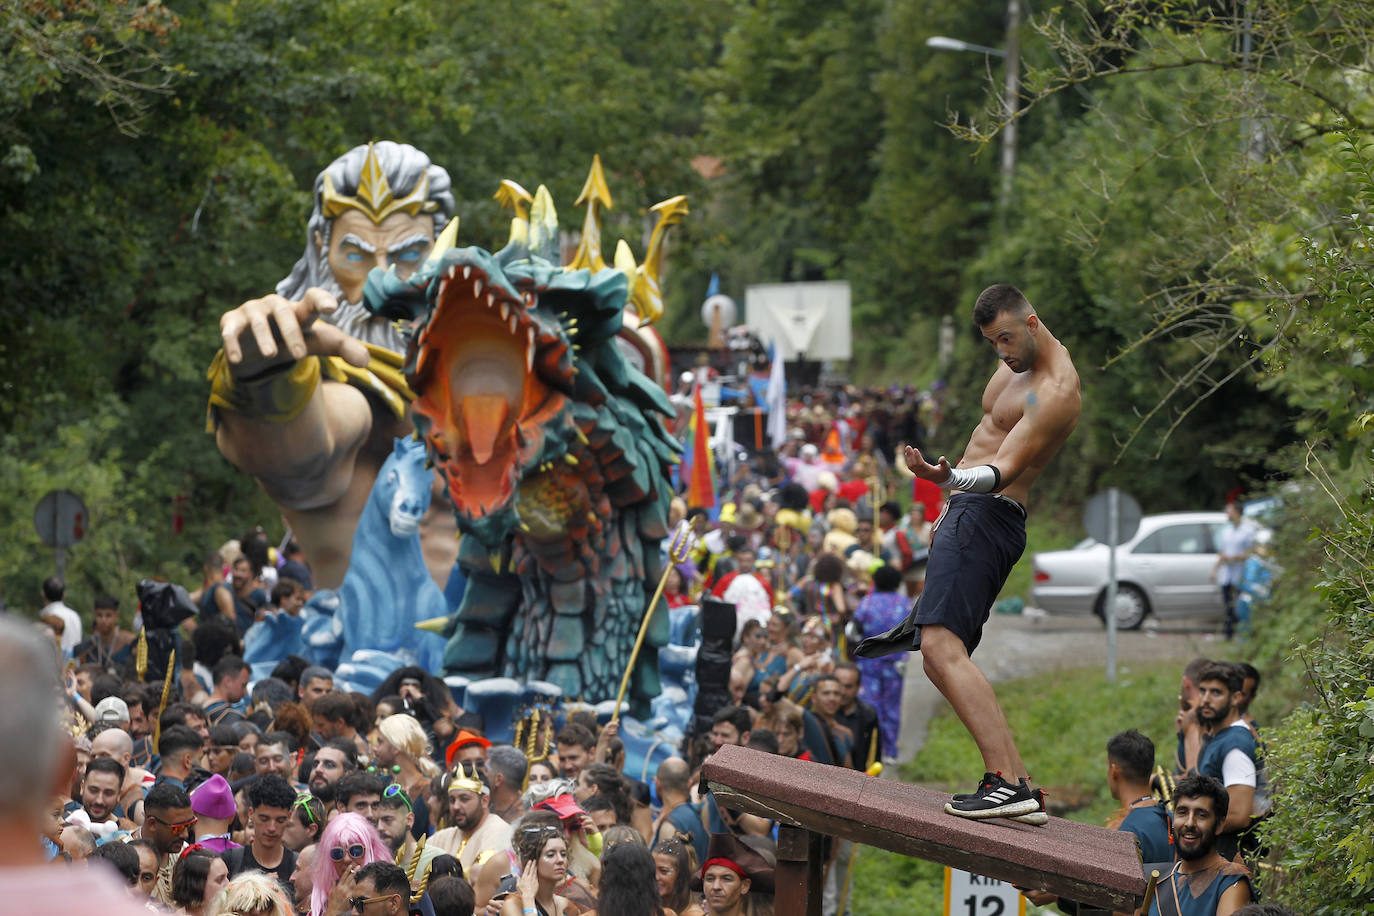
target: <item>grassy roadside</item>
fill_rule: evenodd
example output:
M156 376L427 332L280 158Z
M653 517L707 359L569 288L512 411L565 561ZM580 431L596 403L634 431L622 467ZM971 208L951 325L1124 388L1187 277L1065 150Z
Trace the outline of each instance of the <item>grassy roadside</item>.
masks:
M1112 735L1134 727L1155 741L1157 762L1169 768L1174 750L1173 723L1179 676L1184 659L1120 667L1117 684L1108 685L1100 668L1066 670L998 684L996 691L1036 783L1046 788L1053 813L1083 822L1101 824L1115 808L1105 784L1105 744ZM901 916L943 913L943 867L864 846L855 861L854 916ZM981 760L971 739L953 714L946 710L931 722L926 744L913 760L901 768L900 780L955 791L968 791L982 772Z

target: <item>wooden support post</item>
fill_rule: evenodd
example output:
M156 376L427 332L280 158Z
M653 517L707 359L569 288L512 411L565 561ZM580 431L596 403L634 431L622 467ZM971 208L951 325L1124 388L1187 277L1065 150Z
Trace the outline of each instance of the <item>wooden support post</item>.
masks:
M823 835L780 822L775 873L775 916L820 916L824 889L823 872Z

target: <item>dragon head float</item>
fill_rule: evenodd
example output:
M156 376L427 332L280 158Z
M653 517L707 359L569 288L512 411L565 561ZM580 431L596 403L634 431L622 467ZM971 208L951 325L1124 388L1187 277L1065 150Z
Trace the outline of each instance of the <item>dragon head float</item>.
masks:
M498 675L553 681L568 695L600 700L613 696L659 566L658 543L667 534L668 476L681 451L663 423L674 411L662 387L631 365L618 342L628 328L627 308L646 326L663 312L657 278L666 230L687 213L685 198L675 197L652 208L659 216L644 263L638 265L622 240L611 266L601 256L599 210L612 202L598 158L577 203L588 206L580 246L569 264L559 263L557 213L544 185L533 196L513 182L504 182L496 198L515 210L509 242L494 254L478 247L456 247L457 218L444 230L423 267L405 281L392 272L373 271L363 295L368 310L400 322L408 340L405 370L416 432L446 486L463 540L459 556L469 587L448 630L447 671L477 676ZM633 695L642 700L657 693L656 653L648 650L641 657Z

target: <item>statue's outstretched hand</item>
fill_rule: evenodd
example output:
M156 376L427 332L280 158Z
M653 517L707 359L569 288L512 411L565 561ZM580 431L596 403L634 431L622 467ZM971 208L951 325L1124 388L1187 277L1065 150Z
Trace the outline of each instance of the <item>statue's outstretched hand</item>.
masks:
M220 327L224 350L233 376L248 379L270 369L312 355L339 356L354 366L363 367L368 364L368 351L361 342L326 322L315 320L321 315L333 312L338 306L337 301L328 291L312 286L298 302L273 294L246 302L221 316Z
M950 471L950 465L945 456L940 457L937 464L933 465L926 461L919 450L907 445L904 451L904 459L909 470L917 477L937 483L942 483L949 478Z

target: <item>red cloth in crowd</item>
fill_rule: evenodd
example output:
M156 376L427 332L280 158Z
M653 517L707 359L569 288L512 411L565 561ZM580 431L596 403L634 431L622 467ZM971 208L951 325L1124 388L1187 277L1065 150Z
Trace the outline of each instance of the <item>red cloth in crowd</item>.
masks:
M719 579L711 589L711 594L717 598L723 598L731 583L742 574L737 570L731 572ZM773 590L767 579L756 573L744 574L749 575L756 579L767 593L770 607L776 602Z
M913 502L922 502L925 507L925 520L932 523L938 518L945 496L945 491L935 483L916 477L913 481Z
M852 505L856 504L858 500L868 493L868 485L866 481L862 480L848 480L841 483L838 488L838 494L840 498L846 500Z

